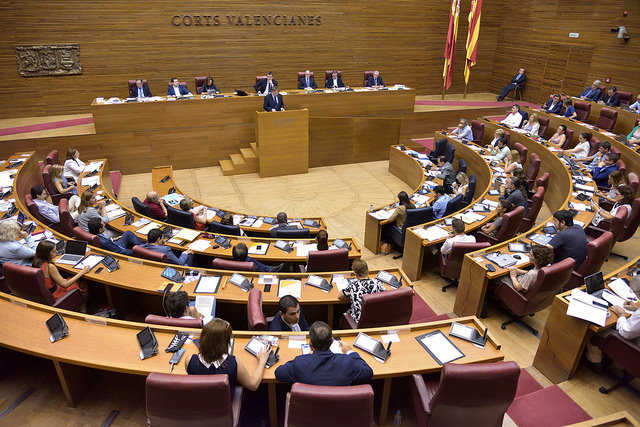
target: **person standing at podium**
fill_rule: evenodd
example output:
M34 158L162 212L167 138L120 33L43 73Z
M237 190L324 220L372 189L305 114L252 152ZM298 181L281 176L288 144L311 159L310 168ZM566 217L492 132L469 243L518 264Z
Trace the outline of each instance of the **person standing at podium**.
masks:
M278 82L274 79L271 71L266 74L266 79L261 79L255 84L254 88L258 94L270 94L273 89L278 86Z
M278 111L284 111L285 109L283 100L283 96L280 94L277 86L274 86L270 94L267 94L265 97L263 107L265 111L273 112Z
M140 79L136 79L135 85L130 90L130 98L143 98L152 96L151 92L147 84Z
M345 87L345 86L341 78L340 76L339 78L338 72L334 70L333 72L332 70L332 77L326 80L325 85L326 88L338 88Z
M317 89L317 85L314 78L309 70L306 70L304 76L300 77L298 81L298 89Z

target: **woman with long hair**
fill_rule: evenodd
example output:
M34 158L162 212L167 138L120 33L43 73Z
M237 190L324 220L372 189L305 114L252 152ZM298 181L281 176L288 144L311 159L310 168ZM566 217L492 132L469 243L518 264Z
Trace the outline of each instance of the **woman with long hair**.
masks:
M78 288L77 281L89 271L91 267L87 266L69 279L63 278L55 264L52 261L57 254L56 247L53 242L46 240L41 240L37 246L33 260L32 267L39 268L43 271L45 285L56 300L73 290Z

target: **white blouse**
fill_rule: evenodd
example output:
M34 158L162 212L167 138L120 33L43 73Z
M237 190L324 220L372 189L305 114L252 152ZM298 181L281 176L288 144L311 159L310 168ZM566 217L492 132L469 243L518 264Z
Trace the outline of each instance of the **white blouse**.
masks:
M63 172L63 176L68 177L66 178L71 178L75 181L77 181L79 176L83 171L85 167L85 163L78 159L67 159L64 164Z

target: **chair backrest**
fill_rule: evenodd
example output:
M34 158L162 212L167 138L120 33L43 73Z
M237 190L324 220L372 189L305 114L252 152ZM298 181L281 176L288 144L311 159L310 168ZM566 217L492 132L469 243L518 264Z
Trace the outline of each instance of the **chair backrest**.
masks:
M132 247L133 255L137 257L164 263L168 262L166 254L160 252L145 248L139 245L136 245Z
M637 193L640 182L639 178L637 174L633 172L629 172L627 176L628 185L631 187L634 197Z
M504 131L504 137L505 145L511 147L510 140L510 132L508 131Z
M615 125L617 119L618 111L613 109L607 108L602 108L601 112L596 124L597 127L607 131L612 131Z
M331 78L332 78L332 76L333 70L325 70L325 81ZM337 70L336 69L338 78L341 78L342 76L342 72L339 70Z
M135 79L133 80L128 80L128 85L129 91L133 88L134 88L136 84L136 80ZM143 86L147 84L147 80L145 79L143 79L142 82Z
M381 327L408 324L412 313L413 292L411 288L407 287L403 287L398 289L371 294L363 295L361 314L358 324L358 328Z
M60 222L60 226L63 233L69 237L73 236L73 230L77 225L70 213L68 207L68 199L62 198L59 202L58 206Z
M193 214L190 212L185 211L168 206L167 207L167 222L171 224L183 227L195 229L195 222Z
M444 155L446 159L446 161L452 164L453 164L454 159L455 155L455 148L452 144L448 143L445 146L444 150Z
M150 373L146 380L146 413L148 426L171 426L186 425L200 427L215 425L217 427L231 427L233 423L232 403L230 397L231 393L228 375L175 375L160 373Z
M509 308L517 315L525 315L534 313L543 309L550 305L553 301L553 299L558 292L568 281L574 268L575 262L573 258L568 257L563 260L540 269L536 280L531 286L525 294L521 294L524 299L524 304L520 306L516 309L509 304Z
M464 242L457 242L453 244L451 251L445 260L441 255L440 260L440 268L442 276L453 280L458 280L460 275L465 254L490 247L490 242L478 242L474 243Z
M425 208L407 209L407 213L404 225L404 229L420 224L434 220L433 211L432 207L423 207Z
M615 162L618 167L618 169L621 173L626 174L626 164L621 158Z
M84 230L80 226L76 226L72 228L72 234L76 239L85 241L89 244L98 247L100 247L99 239L98 236L92 234Z
M199 77L195 77L195 84L196 92L197 94L201 94L203 90L203 87L206 81L207 77L208 76L197 76Z
M41 269L28 266L19 265L9 262L4 262L3 267L5 280L5 284L9 289L13 295L35 302L48 305L54 305L55 301L52 293L45 286L43 273Z
M515 148L518 152L520 156L520 164L524 167L525 163L527 162L528 156L528 150L525 146L520 143L515 143L514 146L514 150Z
M429 427L474 425L479 426L502 426L505 412L515 398L520 372L520 367L514 362L504 362L473 364L460 364L448 363L443 366L441 373L439 386L430 403L430 412Z
M48 165L53 165L58 164L59 158L58 154L58 150L52 150L46 157L44 162Z
M477 180L475 175L470 175L469 178L469 183L467 189L467 190L463 199L463 206L466 206L465 207L470 205L473 199L475 192L476 184Z
M458 168L457 172L462 172L466 173L467 171L467 164L465 160L466 159L460 158L458 160Z
M226 225L216 221L211 221L207 227L207 231L212 233L229 235L240 236L241 234L241 230L239 226L235 225Z
M305 76L305 71L304 71L296 73L298 74L298 80L303 79ZM310 77L314 77L314 72L310 71Z
M45 165L42 171L42 177L45 188L50 195L54 195L59 193L53 184L50 176L52 165L48 164L46 165Z
M515 236L518 230L523 217L524 217L524 206L519 206L511 211L504 214L501 226L499 230L496 235L496 241L501 242L507 240Z
M446 138L442 138L444 139L437 140L435 141L434 148L430 154L430 157L436 157L441 155L444 154L446 144L448 144Z
M445 214L446 215L444 216L449 215L462 209L463 207L463 194L459 194L454 197L450 199L447 203Z
M628 212L626 207L619 207L616 212L616 213L610 221L609 230L614 236L614 239L617 241L623 237L625 225L627 221Z
M349 257L348 255L349 251L346 247L341 249L335 249L320 251L309 251L306 269L307 272L345 271L349 269Z
M524 232L530 229L535 223L537 217L542 206L545 192L546 192L546 188L542 186L538 186L535 192L531 198L526 215L523 217L521 225L519 228L519 232Z
M150 314L145 317L145 323L159 325L169 326L181 328L191 328L200 329L203 325L203 321L200 319L188 319L174 318Z
M549 126L549 120L551 120L547 117L542 116L538 117L539 125L538 135L543 138L544 138Z
M535 153L531 153L529 159L529 163L526 169L525 175L528 183L529 189L531 190L539 171L541 162L540 157Z
M598 101L603 99L607 94L607 89L605 85L601 85L599 86L598 86L600 90L600 94L598 98L596 99L594 99L594 101Z
M634 340L624 339L618 332L610 331L605 338L601 346L603 353L622 367L625 373L634 378L640 377L640 364L637 362L640 357L640 345Z
M597 137L593 136L589 142L590 145L589 154L587 155L592 156L598 151L600 142Z
M608 257L615 240L614 236L610 231L606 231L596 238L587 244L587 255L585 260L575 272L583 277L585 277L600 270L607 257Z
M292 427L304 426L309 427L343 426L356 427L371 427L373 423L373 415L374 395L372 387L368 384L352 386L320 386L295 383L291 388L291 392L287 399L285 419L285 426Z
M637 229L640 224L640 198L634 198L632 205L631 213L624 226L623 232L621 237L616 237L616 242L625 241L632 237L635 233Z
M262 303L262 293L260 289L256 288L253 288L249 291L247 308L248 330L267 330L267 322L263 312Z
M565 137L566 135L565 141L560 148L564 149L568 149L572 147L572 143L574 136L574 130L570 128L567 128L565 132Z
M256 76L256 83L257 83L262 80L266 80L267 78L266 74L261 76Z
M241 261L230 260L219 258L214 258L211 264L214 269L226 270L239 271L254 271L255 266L253 262Z
M276 237L286 239L302 239L307 238L311 235L309 229L300 229L296 230L276 230Z
M367 83L370 77L374 77L373 76L374 71L364 71L363 86L363 87L367 86Z
M577 99L574 103L574 108L576 112L576 119L585 123L591 112L591 105L589 102L583 101L577 101Z
M633 103L633 96L632 92L620 91L618 91L619 98L621 106L622 105L627 105L627 106Z
M536 179L535 184L536 188L539 187L544 187L545 191L548 187L548 184L550 175L549 172L544 172L540 177Z
M139 214L151 217L151 213L150 208L136 197L135 196L131 198L132 204L136 212L140 213Z
M473 138L474 142L479 142L481 143L484 137L484 135L485 125L483 121L477 120L472 120L471 123L471 127L473 135Z

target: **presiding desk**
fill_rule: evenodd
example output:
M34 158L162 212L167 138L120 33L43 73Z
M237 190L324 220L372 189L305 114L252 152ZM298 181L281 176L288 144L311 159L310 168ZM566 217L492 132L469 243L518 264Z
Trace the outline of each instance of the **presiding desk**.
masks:
M0 329L0 345L21 352L52 360L68 404L75 407L88 383L86 368L90 368L139 375L147 375L152 372L169 373L171 354L163 352L178 329L169 327L109 319L57 309L0 293L0 323L13 326ZM438 373L441 367L421 346L414 337L439 329L447 336L452 321L456 321L476 328L480 333L484 332L484 327L475 316L457 319L383 328L335 331L334 335L351 345L358 332L364 332L375 338L393 331L398 334L400 341L393 344L391 357L383 364L378 362L371 356L359 350L355 349L371 367L374 373L373 379L383 380L383 387L380 416L380 424L384 424L387 416L392 379L419 373ZM256 363L256 358L243 349L250 339L254 335L274 335L279 337L280 361L273 367L264 371L263 381L268 386L270 421L272 427L277 427L275 368L301 354L300 349L289 348L287 339L291 336L309 335L305 333L234 331L233 335L234 341L233 354L251 373ZM487 344L483 349L454 337L449 337L465 356L455 362L464 364L501 361L504 357L500 345L489 332ZM136 334L147 325L154 330L159 346L158 355L140 361ZM56 312L61 314L69 326L69 336L51 345L45 321ZM198 352L192 341L187 341L185 357ZM174 375L186 374L182 360L173 370ZM189 334L196 335L201 331L194 329L185 329Z

